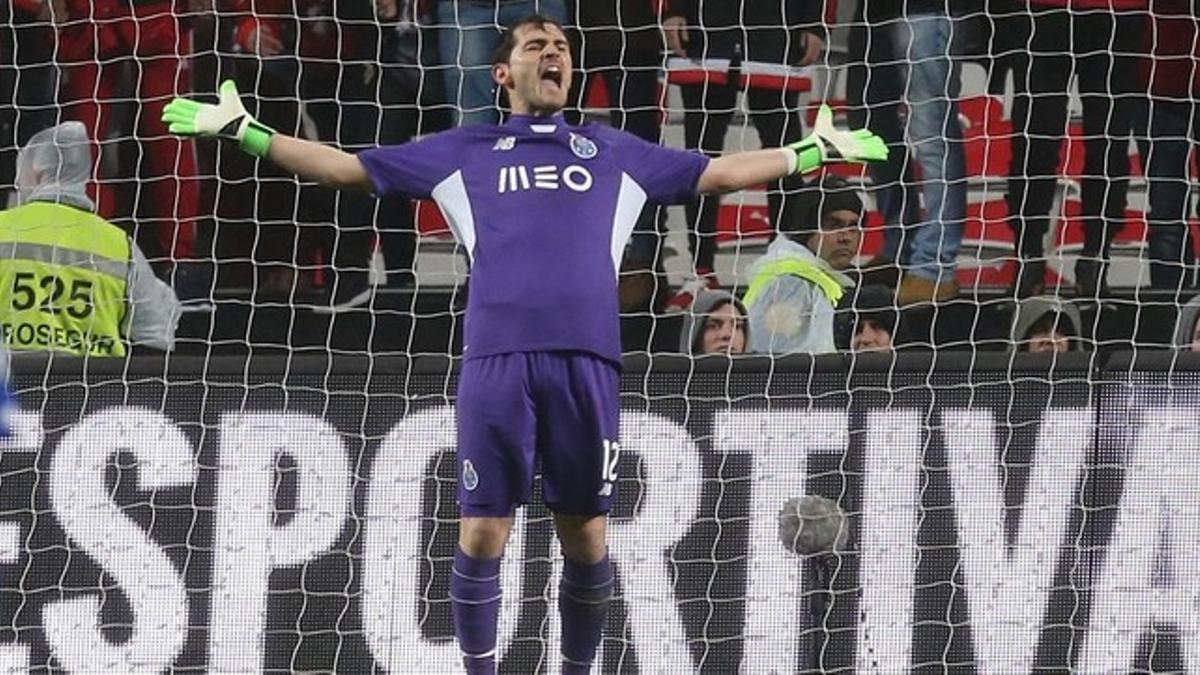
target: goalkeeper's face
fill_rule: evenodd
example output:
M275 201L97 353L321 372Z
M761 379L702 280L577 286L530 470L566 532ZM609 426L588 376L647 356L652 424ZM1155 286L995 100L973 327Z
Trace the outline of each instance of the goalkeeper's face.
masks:
M516 33L516 43L506 63L498 63L493 68L493 76L497 83L507 91L513 112L517 114L554 115L565 107L571 82L572 64L568 40L563 32L555 25L547 23L542 25L530 24L519 27Z

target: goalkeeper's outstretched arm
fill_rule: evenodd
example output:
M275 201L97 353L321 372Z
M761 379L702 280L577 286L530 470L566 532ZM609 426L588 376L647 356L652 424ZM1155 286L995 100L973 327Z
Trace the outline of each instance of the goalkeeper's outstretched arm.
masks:
M356 156L333 147L281 134L260 123L248 114L241 102L235 84L227 80L221 84L218 104L203 103L184 98L176 98L164 108L162 119L172 133L181 135L219 137L237 141L242 149L253 155L266 158L287 171L332 188L371 191L373 186L365 169Z
M812 133L800 141L781 148L752 151L725 155L710 162L700 179L699 192L708 194L728 192L779 179L790 175L812 171L824 165L842 162L863 163L885 161L888 155L888 148L880 138L866 129L843 131L833 127L832 110L823 104L819 110Z
M172 134L219 137L237 141L244 150L254 155L266 158L287 171L332 188L371 191L373 186L365 169L356 156L336 148L280 134L260 123L248 114L241 102L234 82L226 81L221 84L218 104L209 104L178 97L164 108L163 119ZM791 175L814 170L826 164L842 162L864 163L886 160L888 151L882 139L865 129L842 131L833 126L832 111L822 104L811 134L800 141L781 148L731 154L712 160L700 178L699 191L708 194L734 191Z
M337 189L355 189L369 192L374 189L365 168L355 155L330 146L276 133L272 138L265 157L283 169L325 186Z

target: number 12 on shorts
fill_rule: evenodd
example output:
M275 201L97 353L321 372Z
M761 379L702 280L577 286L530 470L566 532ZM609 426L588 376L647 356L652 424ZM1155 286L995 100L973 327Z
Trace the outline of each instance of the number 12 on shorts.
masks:
M603 461L601 467L601 477L603 484L597 495L606 497L612 494L613 486L617 479L617 470L620 454L620 446L618 442L607 439L602 439L603 451Z

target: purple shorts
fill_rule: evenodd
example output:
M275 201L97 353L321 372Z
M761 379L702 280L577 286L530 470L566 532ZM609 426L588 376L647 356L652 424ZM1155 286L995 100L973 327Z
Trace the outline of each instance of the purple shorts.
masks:
M555 513L586 515L608 513L614 495L619 448L617 444L619 421L619 369L612 362L582 352L517 352L464 360L459 379L456 413L458 433L458 499L464 516L505 516L531 499L534 476L540 469L544 502Z

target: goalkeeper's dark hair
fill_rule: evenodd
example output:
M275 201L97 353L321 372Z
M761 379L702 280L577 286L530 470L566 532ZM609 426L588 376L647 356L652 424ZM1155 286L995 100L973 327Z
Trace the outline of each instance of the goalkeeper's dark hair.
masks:
M521 18L508 26L502 35L501 41L492 56L491 65L505 64L509 63L511 52L517 45L516 33L520 28L528 26L535 26L542 29L547 25L554 26L565 34L565 28L556 20L540 14L536 14Z

